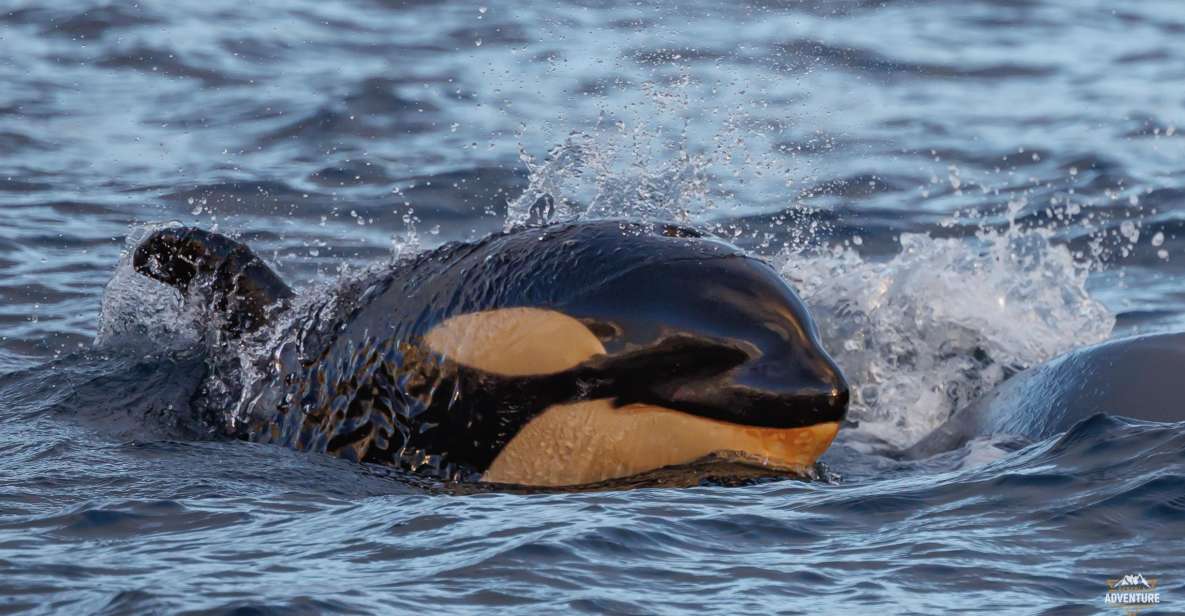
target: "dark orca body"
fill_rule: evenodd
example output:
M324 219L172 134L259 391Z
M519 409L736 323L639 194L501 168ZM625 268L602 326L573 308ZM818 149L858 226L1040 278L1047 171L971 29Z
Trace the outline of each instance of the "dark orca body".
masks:
M342 284L335 294L307 302L294 302L292 292L245 246L199 229L167 228L142 241L133 258L137 270L202 298L224 320L227 337L268 335L269 355L245 388L230 430L238 436L361 461L394 465L446 478L544 485L571 485L625 476L725 450L792 469L808 466L827 448L846 412L848 391L842 374L819 344L818 334L799 298L768 265L727 244L687 229L603 222L562 225L498 234L475 243L449 245Z
M1147 335L1114 340L1073 351L1018 374L961 411L909 450L912 456L927 456L957 448L978 436L997 434L1017 435L1036 440L1050 437L1099 412L1147 421L1176 422L1185 419L1185 333Z

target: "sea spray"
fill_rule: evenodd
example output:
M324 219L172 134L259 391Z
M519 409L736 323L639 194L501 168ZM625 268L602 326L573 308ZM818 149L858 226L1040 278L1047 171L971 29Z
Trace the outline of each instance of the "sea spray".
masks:
M864 259L852 246L804 249L779 255L780 273L798 290L812 310L828 350L833 354L852 384L851 418L859 422L859 428L900 447L911 445L961 408L1012 374L1071 349L1107 339L1116 317L1085 290L1091 263L1076 259L1066 246L1053 243L1049 229L1024 229L1012 224L1005 230L981 229L971 238L935 238L927 234L907 233L900 236L901 252L885 260Z
M524 152L519 157L529 173L528 187L508 205L506 229L521 225L537 225L583 219L618 218L644 222L670 221L686 223L703 220L715 204L708 190L710 160L679 148L672 157L656 159L636 139L626 146L620 146L576 131L539 161Z
M654 149L618 144L606 137L575 133L540 160L521 154L530 176L527 190L510 204L506 226L621 217L646 222L673 221L705 227L727 239L752 239L755 250L770 260L810 306L830 352L836 357L853 386L851 418L865 431L898 447L911 445L959 409L1013 374L1074 348L1105 340L1112 332L1116 317L1086 290L1087 277L1111 251L1099 248L1131 240L1130 223L1120 231L1102 221L1080 220L1072 203L1051 204L1052 218L1027 225L1017 222L1030 203L1024 194L1006 204L1002 220L989 221L979 212L952 215L943 226L960 237L935 237L926 233L905 233L898 236L899 252L886 258L861 255L859 235L836 245L833 227L812 208L793 204L774 217L777 229L760 229L741 221L715 220L718 215L736 211L736 204L718 208L719 187L713 174L713 159L687 155L683 145L674 156L657 156ZM1075 251L1057 239L1057 227L1076 222L1089 230L1091 251Z
M180 223L158 223L134 226L130 229L118 264L103 292L94 344L95 348L115 348L139 350L146 353L182 349L197 344L201 336L195 317L199 312L195 306L187 304L175 289L135 271L131 260L136 247L149 233Z

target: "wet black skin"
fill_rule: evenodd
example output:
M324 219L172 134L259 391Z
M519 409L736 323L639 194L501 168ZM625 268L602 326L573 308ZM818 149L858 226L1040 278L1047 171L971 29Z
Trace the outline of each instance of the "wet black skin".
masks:
M133 256L133 265L137 271L178 288L184 294L190 293L192 285L206 285L202 292L212 303L212 308L226 318L228 331L237 334L255 330L269 320L271 311L285 309L293 294L286 284L246 246L224 236L195 228L173 227L157 231L141 242Z
M290 303L297 304L291 329L276 334L267 379L246 385L244 409L250 420L235 429L238 436L356 459L422 470L450 479L475 479L524 425L553 404L609 398L620 406L641 402L736 424L788 429L844 419L849 391L842 373L820 345L816 329L800 299L768 265L723 242L680 227L649 228L613 221L535 228L495 235L473 244L452 244L393 265L386 271L343 282L334 301L292 302L289 289L244 246L197 229L166 229L147 237L134 254L136 270L190 293L212 293L213 310L248 313L227 318L239 334L250 333ZM509 307L531 307L558 311L580 320L602 340L607 352L560 373L518 377L500 376L455 363L422 347L422 336L451 316Z

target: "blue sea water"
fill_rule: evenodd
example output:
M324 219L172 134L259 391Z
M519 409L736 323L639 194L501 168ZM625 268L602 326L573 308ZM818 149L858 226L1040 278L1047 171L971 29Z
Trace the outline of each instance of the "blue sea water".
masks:
M955 3L856 0L716 3L334 1L156 3L17 0L0 5L0 613L647 613L1122 613L1103 603L1108 581L1135 572L1158 581L1163 613L1185 612L1185 425L1134 422L1116 408L1040 443L996 435L926 461L897 461L869 443L905 447L1014 372L1111 336L1185 328L1185 32L1185 6L1175 0L971 0ZM167 291L135 281L120 257L145 224L174 220L231 233L255 247L286 279L312 294L346 271L521 222L541 199L561 217L675 219L713 229L770 260L803 295L853 386L852 423L825 457L824 480L567 493L492 493L446 490L378 469L256 444L207 440L187 433L179 419L142 410L180 399L197 373L192 363L146 364L137 358L194 336L193 324Z

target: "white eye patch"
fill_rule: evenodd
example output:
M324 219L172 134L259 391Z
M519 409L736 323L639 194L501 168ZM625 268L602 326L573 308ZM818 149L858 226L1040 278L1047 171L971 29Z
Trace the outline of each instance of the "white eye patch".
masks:
M601 341L580 321L556 311L529 307L515 307L460 315L449 318L429 331L423 339L429 349L463 365L502 376L527 376L558 373L573 368L593 356L606 353Z

